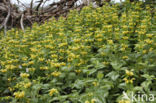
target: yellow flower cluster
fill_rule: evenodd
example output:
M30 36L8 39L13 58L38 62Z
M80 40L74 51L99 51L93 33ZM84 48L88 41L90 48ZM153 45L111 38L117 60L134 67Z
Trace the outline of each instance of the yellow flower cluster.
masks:
M15 92L14 94L15 98L18 98L19 99L24 97L25 96L25 92L23 91L21 92Z
M52 96L55 94L53 93L58 93L58 90L54 88L52 88L51 90L50 88L49 95Z
M126 70L125 72L127 76L127 78L126 76L123 80L128 84L129 83L134 83L132 82L136 79L134 78L130 78L134 75L132 71Z
M128 59L128 56L123 56L122 58L124 59Z
M98 86L98 82L93 82L91 83L95 86Z
M108 44L112 45L113 44L113 40L107 40Z
M132 82L136 79L134 78L130 79L125 78L123 79L127 84L130 83L134 83Z
M126 75L131 76L133 76L134 75L132 71L126 70L125 73L126 71Z
M75 70L76 73L81 73L83 71L81 70Z
M144 41L148 44L152 44L153 42L153 40L147 39Z
M59 72L55 71L51 73L52 76L57 77L61 75L61 72Z
M28 78L29 76L30 75L26 73L22 73L21 72L20 77L24 78Z
M31 82L26 83L24 84L24 88L29 88L31 86Z
M105 4L103 7L95 8L89 6L82 9L80 13L75 10L71 11L66 18L61 17L57 20L53 18L41 25L33 24L31 29L27 28L24 33L22 30L13 29L8 31L5 37L0 33L0 78L3 77L1 84L3 81L7 81L10 83L6 83L4 87L5 89L6 87L10 90L9 92L24 90L26 90L21 92L15 92L13 97L17 98L21 98L29 94L29 92L36 84L40 85L45 84L57 86L58 90L54 88L49 91L49 96L47 100L56 93L60 90L61 92L62 86L56 84L65 83L65 87L69 85L75 86L73 90L78 91L76 84L78 79L84 81L88 78L91 82L89 86L93 86L90 88L88 88L88 93L93 92L86 96L92 97L94 93L93 91L94 90L89 91L91 89L100 87L108 83L102 84L103 80L98 80L97 72L101 71L105 75L111 73L115 75L120 72L124 76L124 80L120 78L115 78L119 76L112 76L109 82L120 82L116 84L119 84L124 81L127 85L126 86L139 84L138 81L142 81L137 75L141 69L144 74L153 74L148 72L153 68L155 64L156 46L156 40L154 24L156 16L148 6L142 9L142 4L138 3L131 3L128 9L122 9L119 4L111 4L113 5ZM94 103L99 101L84 98L85 103ZM127 70L123 74L123 68L134 68L133 72L132 70ZM127 101L121 101L118 103L130 103ZM60 83L52 83L48 81L55 81ZM112 72L113 69L118 70L118 72ZM89 85L85 82L84 85L86 87ZM28 96L31 103L31 96ZM144 70L142 68L151 68ZM67 80L72 81L70 84ZM47 92L43 90L43 94ZM134 82L135 78L138 80ZM114 87L115 90L119 88ZM65 92L63 88L62 93ZM72 78L74 74L75 78ZM115 81L112 79L118 79ZM1 92L6 90L0 90ZM83 89L81 86L79 88ZM39 97L44 95L39 95ZM123 3L123 5L127 5ZM71 73L71 75L67 75ZM102 78L108 79L104 77Z

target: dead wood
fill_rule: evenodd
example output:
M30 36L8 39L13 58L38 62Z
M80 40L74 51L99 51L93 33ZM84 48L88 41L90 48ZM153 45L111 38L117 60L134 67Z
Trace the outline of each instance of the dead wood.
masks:
M70 10L74 9L81 10L82 7L86 5L85 4L84 2L81 3L79 2L78 6L77 3L79 0L61 0L57 2L54 2L50 4L45 7L44 8L45 3L49 0L40 0L36 2L38 3L36 7L34 7L34 0L32 0L29 7L24 4L19 0L17 0L18 4L18 5L11 4L10 0L0 0L0 29L1 31L4 27L4 32L6 35L6 30L9 29L13 28L11 27L16 27L21 28L24 32L24 26L31 26L34 22L38 22L40 24L52 17L59 18L57 17L61 16L61 15L66 17L66 16ZM24 11L20 10L19 7L20 9L19 5L21 5L24 9L25 7Z

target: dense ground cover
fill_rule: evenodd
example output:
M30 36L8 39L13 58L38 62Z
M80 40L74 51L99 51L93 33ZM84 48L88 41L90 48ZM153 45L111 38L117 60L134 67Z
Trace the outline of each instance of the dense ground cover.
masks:
M22 30L13 29L7 32L7 36L0 35L0 102L5 103L9 102L14 103L117 103L130 103L131 99L129 99L132 92L135 93L156 94L156 42L155 23L156 16L153 11L152 5L145 5L141 2L136 3L127 3L123 4L123 8L118 4L111 5L107 4L100 8L86 7L83 8L80 13L75 10L70 12L67 18L60 17L58 20L53 19L39 26L37 23L33 25L32 29L27 28L24 34ZM147 100L140 102L143 103L147 103ZM123 98L126 94L128 98ZM150 103L156 103L154 101Z

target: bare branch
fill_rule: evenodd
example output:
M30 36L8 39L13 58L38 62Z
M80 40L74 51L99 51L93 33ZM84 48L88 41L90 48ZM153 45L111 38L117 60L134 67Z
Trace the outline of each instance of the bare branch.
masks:
M7 25L7 23L9 19L11 10L10 5L8 8L8 13L6 18L5 19L3 24L1 25L0 30L4 27L4 35L6 35Z
M17 0L18 5L20 2L21 1Z
M56 17L57 18L61 15L65 17L66 17L67 13L72 9L82 10L81 9L80 5L81 6L83 7L83 1L77 5L75 5L78 0L57 0L56 2L52 2L51 4L46 5L46 7L44 6L49 0L38 0L37 3L38 3L36 8L35 11L33 7L34 3L34 0L31 0L30 6L28 7L20 0L16 0L18 3L18 5L11 5L9 1L11 0L2 0L2 3L0 3L0 22L2 22L2 25L0 25L0 29L4 28L5 30L5 35L6 33L7 27L8 25L6 24L9 24L9 28L17 26L17 27L21 27L21 28L24 32L24 26L29 26L33 24L34 22L43 23L45 21L46 21L52 17ZM20 11L19 8L21 8L20 6L25 9L24 11ZM11 7L8 7L8 3L10 6ZM11 11L9 11L9 9L7 8L10 8ZM7 22L10 21L10 23Z
M25 32L23 22L24 14L22 14L21 17L20 24L23 31Z
M35 0L31 0L30 7L30 14L34 13L33 12L33 1Z
M19 4L20 4L24 7L27 8L25 4L24 4L19 0L18 0Z
M45 5L47 1L48 1L50 0L45 0L43 3L42 7L40 8L42 9L41 11L42 13L44 9L44 5Z
M39 3L36 8L37 13L40 7L43 2L43 0L38 1Z

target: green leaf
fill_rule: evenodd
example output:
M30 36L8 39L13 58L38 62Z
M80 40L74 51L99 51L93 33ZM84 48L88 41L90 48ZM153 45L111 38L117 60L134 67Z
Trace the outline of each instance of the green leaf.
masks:
M109 73L105 76L110 78L114 81L116 81L118 79L119 75L117 72L113 71Z
M88 76L89 75L95 74L94 73L98 70L96 69L92 69L88 70L87 74L88 72Z
M74 87L78 89L82 88L85 84L83 80L76 80L72 87L74 88Z
M98 72L97 77L98 79L102 79L104 76L104 74L100 72Z
M122 64L117 61L112 61L111 64L114 69L118 71L121 70Z

